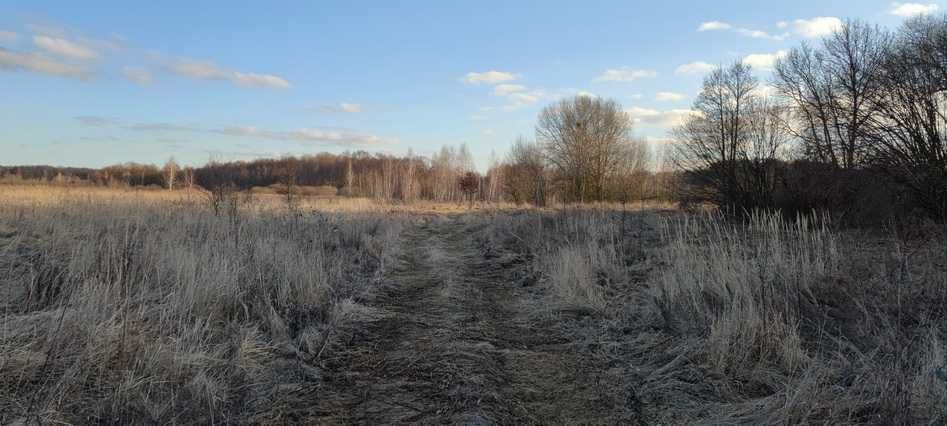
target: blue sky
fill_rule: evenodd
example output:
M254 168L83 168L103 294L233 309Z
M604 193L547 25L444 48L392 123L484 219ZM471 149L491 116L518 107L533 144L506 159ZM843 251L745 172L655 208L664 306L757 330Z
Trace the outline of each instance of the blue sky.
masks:
M755 66L762 78L780 52L828 32L844 18L857 18L892 28L912 14L945 12L943 2L897 3L873 0L727 1L347 1L341 2L285 1L261 2L213 1L161 2L0 0L0 164L43 164L97 167L127 161L159 163L172 156L184 163L351 150L428 154L447 144L467 143L482 168L492 150L502 155L517 135L531 136L538 110L564 96L586 93L616 99L636 121L636 134L656 142L666 137L666 131L687 114L703 75L713 65L743 60Z

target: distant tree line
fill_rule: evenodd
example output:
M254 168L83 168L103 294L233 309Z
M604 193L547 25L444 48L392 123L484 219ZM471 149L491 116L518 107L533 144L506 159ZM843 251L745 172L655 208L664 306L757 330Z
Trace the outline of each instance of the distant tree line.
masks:
M24 181L51 182L60 182L64 183L77 182L90 182L94 180L97 175L98 171L90 168L58 167L41 165L39 166L0 166L0 177Z

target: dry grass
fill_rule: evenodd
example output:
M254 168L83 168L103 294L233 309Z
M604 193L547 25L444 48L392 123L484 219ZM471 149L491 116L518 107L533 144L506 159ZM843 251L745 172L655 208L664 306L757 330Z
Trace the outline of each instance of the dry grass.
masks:
M113 422L198 422L278 421L281 398L287 393L318 382L319 370L310 364L326 346L332 329L349 316L364 293L371 290L398 246L402 219L391 215L307 213L293 219L242 203L237 217L216 217L202 201L188 201L185 194L157 192L122 192L91 188L67 193L48 188L2 188L0 212L0 318L0 422L25 421L84 423Z
M947 317L943 308L947 293L943 230L928 241L902 241L878 235L832 231L824 219L800 217L791 222L770 214L753 214L741 223L731 223L713 215L667 223L663 259L669 265L656 275L649 290L656 314L646 320L674 338L684 363L701 372L716 391L706 396L701 410L686 414L715 423L876 423L891 424L943 422L947 385L942 340L947 332ZM678 379L678 373L667 371L652 378L667 385ZM910 256L903 248L913 246ZM669 389L654 389L660 395Z
M881 231L835 231L824 217L802 217L788 221L774 214L755 213L735 222L713 214L696 215L649 213L624 214L599 209L578 209L513 215L502 221L494 237L519 253L532 268L532 276L524 278L546 294L545 312L557 313L561 327L572 327L598 346L603 345L612 363L625 363L626 386L635 388L635 405L648 423L666 424L940 424L947 420L947 361L944 340L947 333L947 233L942 227L926 229L927 238L906 240ZM582 306L597 318L595 328L564 314Z
M909 238L892 231L838 231L823 216L787 219L759 212L736 221L709 213L688 215L651 206L595 206L524 209L511 206L479 206L455 223L476 224L478 251L505 275L524 326L541 327L568 338L570 350L609 369L600 394L628 395L623 410L644 422L658 424L940 424L947 420L947 229L932 226ZM322 373L313 361L346 343L333 340L333 331L356 319L374 318L377 314L360 302L390 267L402 244L401 227L413 215L468 213L468 206L431 204L394 205L339 198L306 199L290 210L279 196L239 196L236 215L214 215L203 194L36 187L0 187L0 381L0 424L24 419L81 423L109 421L202 423L221 422L285 422L286 401L304 402L299 395L317 395ZM469 293L458 268L433 269L446 299ZM455 262L444 244L413 248L426 264L445 265Z

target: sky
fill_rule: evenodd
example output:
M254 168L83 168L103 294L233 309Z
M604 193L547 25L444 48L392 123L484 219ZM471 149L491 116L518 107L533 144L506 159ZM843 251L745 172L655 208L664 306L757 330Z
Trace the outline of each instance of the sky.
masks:
M715 66L741 61L752 65L764 83L775 60L787 50L830 33L844 19L860 19L893 29L911 15L947 12L947 0L906 3L872 0L718 1L527 1L185 1L161 2L0 0L0 165L40 164L95 167L130 161L159 164L171 157L184 164L360 150L393 154L431 154L444 145L468 144L480 168L486 168L492 152L501 157L517 136L532 137L538 111L561 98L580 94L615 99L633 119L635 135L659 145L672 127L687 117L704 75Z

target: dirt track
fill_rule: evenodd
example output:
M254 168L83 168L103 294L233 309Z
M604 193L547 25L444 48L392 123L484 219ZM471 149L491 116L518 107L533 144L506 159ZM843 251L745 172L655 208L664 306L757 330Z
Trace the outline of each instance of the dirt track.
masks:
M515 424L601 424L632 423L623 392L616 392L617 378L587 346L572 341L560 328L547 326L528 314L530 304L536 305L535 290L517 283L515 279L520 263L481 245L484 222L461 216L423 220L406 231L404 247L378 293L359 303L369 307L334 338L345 343L317 362L325 375L322 387L309 395L317 400L296 418L315 419L322 423L384 424L388 423Z

